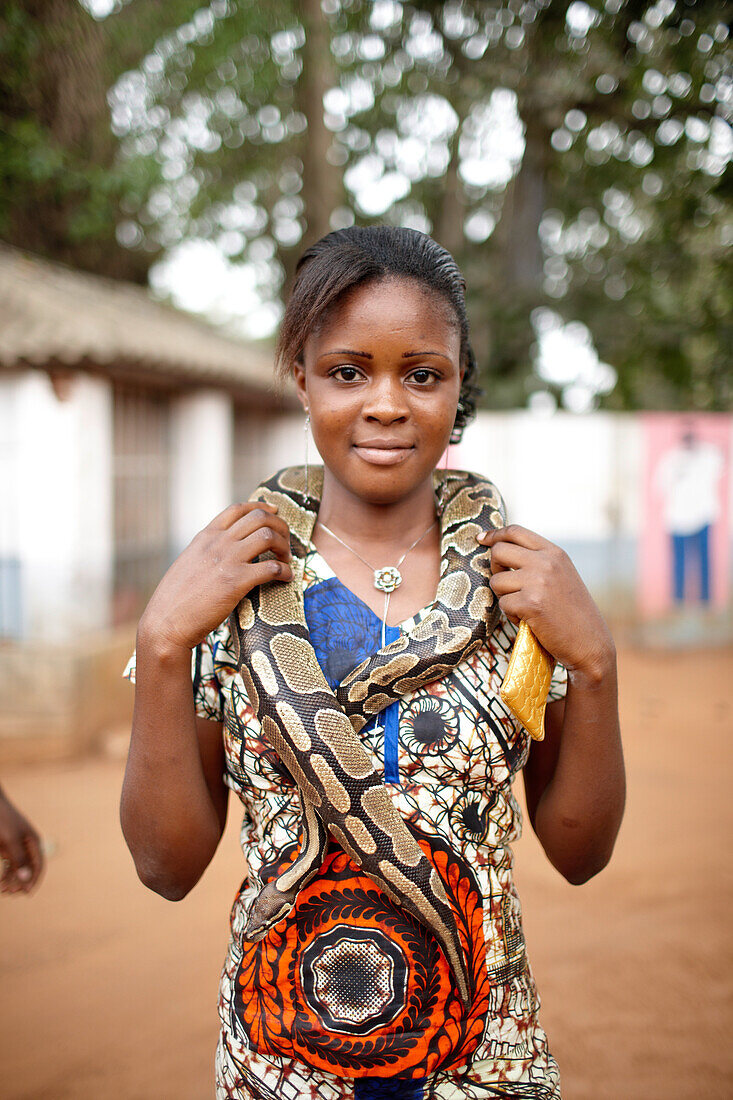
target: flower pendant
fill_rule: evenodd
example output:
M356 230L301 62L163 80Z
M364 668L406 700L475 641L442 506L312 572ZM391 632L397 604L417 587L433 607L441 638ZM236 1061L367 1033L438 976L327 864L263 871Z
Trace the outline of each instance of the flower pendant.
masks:
M402 577L399 571L396 567L385 567L374 571L374 587L379 590L385 593L390 593L397 589L402 582Z

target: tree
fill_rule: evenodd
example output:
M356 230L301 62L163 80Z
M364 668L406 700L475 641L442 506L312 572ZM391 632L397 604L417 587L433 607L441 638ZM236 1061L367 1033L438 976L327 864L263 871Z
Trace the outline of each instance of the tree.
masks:
M589 324L601 354L615 364L620 383L607 403L620 407L727 407L732 397L724 366L731 336L724 323L728 276L723 261L731 215L723 172L730 159L730 88L725 65L730 5L611 0L598 8L582 3L424 3L393 6L394 23L384 37L387 48L380 78L393 88L377 94L368 128L390 166L385 132L401 137L400 110L421 97L426 113L447 102L455 115L447 175L412 186L427 226L454 251L467 273L473 301L473 328L490 363L486 390L493 405L524 403L529 389L543 384L531 373L532 311L550 305ZM491 179L489 107L499 88L513 92L525 147L511 180ZM484 142L484 180L474 170ZM446 232L446 202L454 211L453 228ZM463 219L463 240L455 225Z
M119 151L89 150L84 186L119 203L116 232L142 271L153 258L194 237L211 241L234 262L254 267L264 299L281 298L303 244L340 225L384 221L426 229L453 252L467 275L474 344L484 369L485 401L495 408L524 403L536 388L567 396L566 380L538 372L535 337L550 313L586 323L619 382L602 400L613 407L727 407L731 398L725 362L730 336L725 317L731 278L723 260L730 238L730 83L726 76L729 4L675 0L449 0L276 0L267 6L248 0L170 1L163 6L131 0L93 29L104 30L108 71L117 75L108 94ZM30 99L17 83L0 102L12 126L26 125ZM37 11L67 6L72 0L38 0ZM34 140L42 163L50 123ZM106 166L92 186L92 159ZM30 173L25 166L17 175L16 192ZM17 30L20 5L11 4ZM97 209L85 200L76 212Z
M111 131L106 95L113 75L105 32L75 0L32 0L22 3L9 0L0 13L0 236L9 243L98 273L144 281L152 256L123 249L114 238L121 200L132 191L147 192L151 182L151 163L116 162L117 143Z
M138 67L123 74L112 93L113 125L121 140L123 155L133 158L148 157L158 164L162 176L122 225L123 235L132 247L168 248L189 237L212 239L229 257L246 257L258 266L263 293L276 295L292 271L302 244L327 232L334 207L343 202L340 168L328 162L331 136L324 123L323 95L333 80L329 28L317 0L305 0L296 7L286 3L263 5L216 0L158 38ZM108 20L116 41L125 41L128 24L136 18L133 4Z

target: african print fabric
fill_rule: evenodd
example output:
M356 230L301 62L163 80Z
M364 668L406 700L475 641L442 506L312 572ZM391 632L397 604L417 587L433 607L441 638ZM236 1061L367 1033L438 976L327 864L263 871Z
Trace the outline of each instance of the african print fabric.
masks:
M301 809L292 779L264 738L236 670L233 643L225 623L194 651L194 695L198 715L224 722L228 784L245 807L240 841L250 870L232 906L230 942L220 987L221 1036L217 1053L217 1100L300 1100L301 1096L325 1100L483 1100L487 1097L559 1099L559 1073L537 1020L538 998L526 956L519 900L513 884L511 843L521 834L521 814L510 787L527 758L530 740L498 696L516 629L503 617L487 645L444 678L394 702L359 734L382 770L393 802L442 879L459 928L472 979L470 1007L463 1007L444 956L427 930L389 899L332 840L319 874L300 892L293 912L256 945L243 940L247 908L259 889L298 856ZM334 688L350 670L381 646L381 620L338 580L313 547L305 562L304 603L312 643L327 680ZM565 693L565 670L556 666L549 698L558 699ZM427 609L386 633L389 642L428 613Z

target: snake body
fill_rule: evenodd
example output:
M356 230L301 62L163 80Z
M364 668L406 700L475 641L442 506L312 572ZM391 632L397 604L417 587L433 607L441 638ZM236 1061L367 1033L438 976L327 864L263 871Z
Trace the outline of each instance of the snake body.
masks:
M300 789L302 840L298 858L272 882L264 885L250 907L245 937L258 941L292 909L299 891L319 872L330 832L351 858L394 902L408 911L435 936L452 970L463 1001L468 1003L470 980L454 916L441 879L394 806L381 777L357 733L374 716L403 695L444 676L485 642L498 621L499 609L489 584L490 552L476 540L480 532L503 524L502 501L491 483L466 473L439 471L433 476L441 525L441 572L435 601L430 611L414 628L357 666L333 692L325 679L310 641L303 606L303 565L318 510L323 473L311 470L308 496L303 467L282 470L254 493L251 499L273 503L290 528L294 578L286 584L274 582L254 588L231 615L230 630L238 645L238 670L264 735Z

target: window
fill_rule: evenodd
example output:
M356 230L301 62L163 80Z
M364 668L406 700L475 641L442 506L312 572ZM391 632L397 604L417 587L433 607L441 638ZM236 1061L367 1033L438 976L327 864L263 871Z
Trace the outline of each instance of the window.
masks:
M151 391L116 386L114 396L114 539L115 549L113 620L117 624L137 618L170 562L170 421L168 396Z

